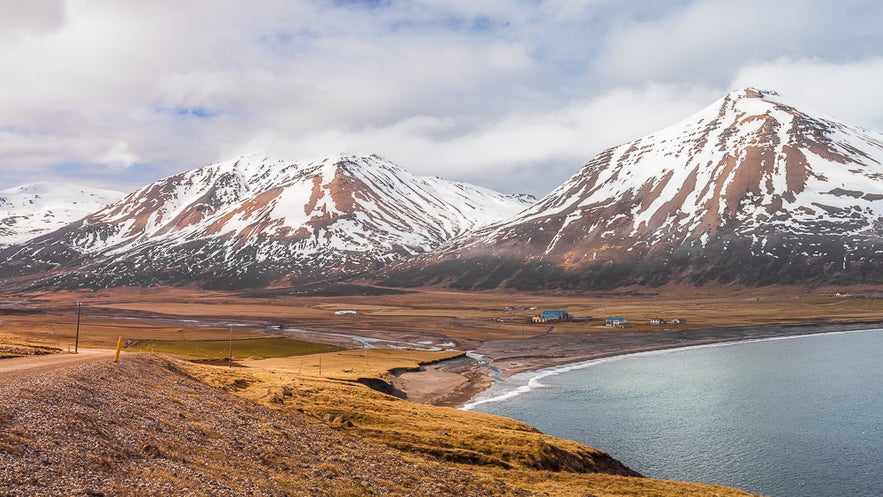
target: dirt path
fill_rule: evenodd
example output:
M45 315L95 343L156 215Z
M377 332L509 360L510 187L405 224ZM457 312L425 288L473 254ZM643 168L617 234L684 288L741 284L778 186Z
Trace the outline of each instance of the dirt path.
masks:
M0 383L16 378L23 374L32 374L42 371L63 368L71 365L102 360L112 360L114 351L102 349L82 349L76 354L57 354L20 357L0 360Z

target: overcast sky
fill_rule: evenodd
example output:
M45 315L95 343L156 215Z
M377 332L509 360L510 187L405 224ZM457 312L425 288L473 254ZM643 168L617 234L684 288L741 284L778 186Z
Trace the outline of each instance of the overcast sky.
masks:
M0 0L0 189L32 181L62 180L128 191L165 176L224 159L255 152L292 160L310 160L340 153L379 154L414 173L467 181L507 192L547 193L605 148L633 139L685 118L734 89L754 86L773 90L848 123L883 132L883 1L701 0L568 0L263 1L205 0Z

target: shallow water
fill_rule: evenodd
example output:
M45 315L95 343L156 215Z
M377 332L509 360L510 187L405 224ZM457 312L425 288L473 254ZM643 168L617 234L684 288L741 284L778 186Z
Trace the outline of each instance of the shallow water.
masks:
M607 451L634 469L650 477L702 482L738 487L753 493L784 497L883 496L883 388L883 329L738 343L624 356L512 377L476 399L469 408L522 420L549 434L582 442Z

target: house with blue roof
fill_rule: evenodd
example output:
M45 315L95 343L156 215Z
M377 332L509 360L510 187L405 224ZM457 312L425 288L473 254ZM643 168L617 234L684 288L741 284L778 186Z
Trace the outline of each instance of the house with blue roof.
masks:
M561 310L543 310L540 314L532 318L533 322L538 323L556 322L565 321L570 321L574 318L570 314L565 311Z
M627 322L627 319L623 317L607 317L605 320L605 326L609 327L620 328L624 328Z

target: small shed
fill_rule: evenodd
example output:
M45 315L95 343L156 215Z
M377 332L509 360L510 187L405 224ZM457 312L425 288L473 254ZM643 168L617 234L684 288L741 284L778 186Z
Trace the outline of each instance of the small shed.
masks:
M610 327L620 328L624 328L627 322L627 319L623 317L607 317L605 320L605 326Z

